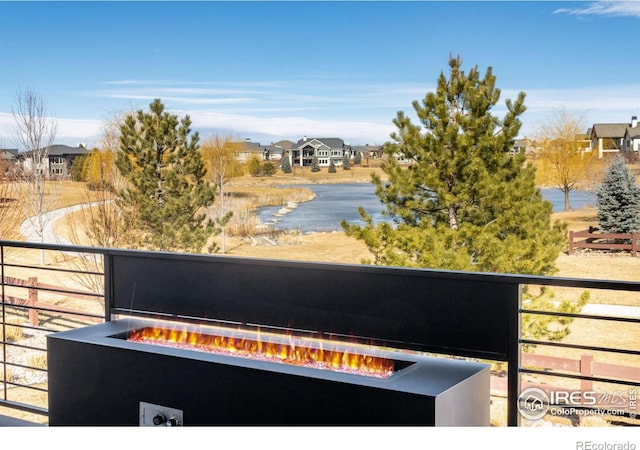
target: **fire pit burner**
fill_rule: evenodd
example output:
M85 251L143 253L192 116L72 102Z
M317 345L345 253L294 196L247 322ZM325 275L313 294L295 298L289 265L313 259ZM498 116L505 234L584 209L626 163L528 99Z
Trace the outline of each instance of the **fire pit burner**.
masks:
M248 336L244 333L232 330L219 330L217 334L212 334L191 330L186 327L164 326L152 326L133 330L125 338L130 341L206 352L230 356L250 358L260 360L335 371L382 378L387 378L394 373L394 360L375 356L365 353L366 347L354 343L350 345L334 341L298 337L290 333L284 338L280 335L257 331L254 336Z

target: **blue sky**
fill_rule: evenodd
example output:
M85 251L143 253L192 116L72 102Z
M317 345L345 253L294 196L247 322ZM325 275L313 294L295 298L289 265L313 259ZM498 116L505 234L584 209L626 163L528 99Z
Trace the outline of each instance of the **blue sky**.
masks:
M543 120L561 107L584 117L587 126L597 122L626 122L640 113L640 61L637 55L640 20L640 2L469 1L351 2L238 1L88 2L14 2L0 1L0 147L16 148L13 112L17 90L29 88L41 95L58 124L57 143L98 145L105 122L119 114L146 108L154 98L161 98L169 111L182 116L188 114L203 138L217 132L268 143L283 139L297 140L303 136L340 137L352 144L381 144L389 140L397 110L414 116L411 103L434 89L441 70L447 72L449 54L462 56L465 70L477 65L482 73L491 66L503 95L494 113L502 118L506 98L514 99L521 90L527 94L521 137L532 134Z

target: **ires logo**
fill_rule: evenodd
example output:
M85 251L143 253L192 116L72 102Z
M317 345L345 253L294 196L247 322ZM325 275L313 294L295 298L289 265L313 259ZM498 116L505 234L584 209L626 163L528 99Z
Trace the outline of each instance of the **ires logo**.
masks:
M518 399L518 410L523 417L532 420L538 420L548 413L559 416L576 414L581 415L607 414L612 415L623 414L625 406L631 407L634 413L636 400L635 389L625 392L617 392L573 391L567 391L557 390L546 392L538 388L528 388L521 393Z

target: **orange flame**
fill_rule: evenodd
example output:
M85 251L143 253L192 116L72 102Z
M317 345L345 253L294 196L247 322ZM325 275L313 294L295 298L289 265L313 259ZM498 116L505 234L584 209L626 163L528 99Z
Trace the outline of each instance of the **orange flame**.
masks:
M296 342L292 335L287 342L264 341L258 332L256 339L250 339L242 336L205 334L184 329L177 329L162 327L144 327L130 332L126 340L130 341L154 344L227 355L244 357L288 364L384 378L390 377L394 370L393 360L359 353L355 350L323 349L323 341L315 340L316 345L303 346Z

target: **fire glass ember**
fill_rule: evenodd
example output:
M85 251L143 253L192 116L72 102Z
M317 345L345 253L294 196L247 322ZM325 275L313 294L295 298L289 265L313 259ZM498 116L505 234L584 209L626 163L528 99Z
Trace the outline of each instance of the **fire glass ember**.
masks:
M394 372L394 360L365 354L358 351L356 344L343 349L339 344L315 339L302 341L289 333L285 341L267 337L258 331L253 339L241 336L202 333L188 330L154 326L132 330L127 337L128 341L158 345L225 355L234 356L307 367L381 378L389 378Z

